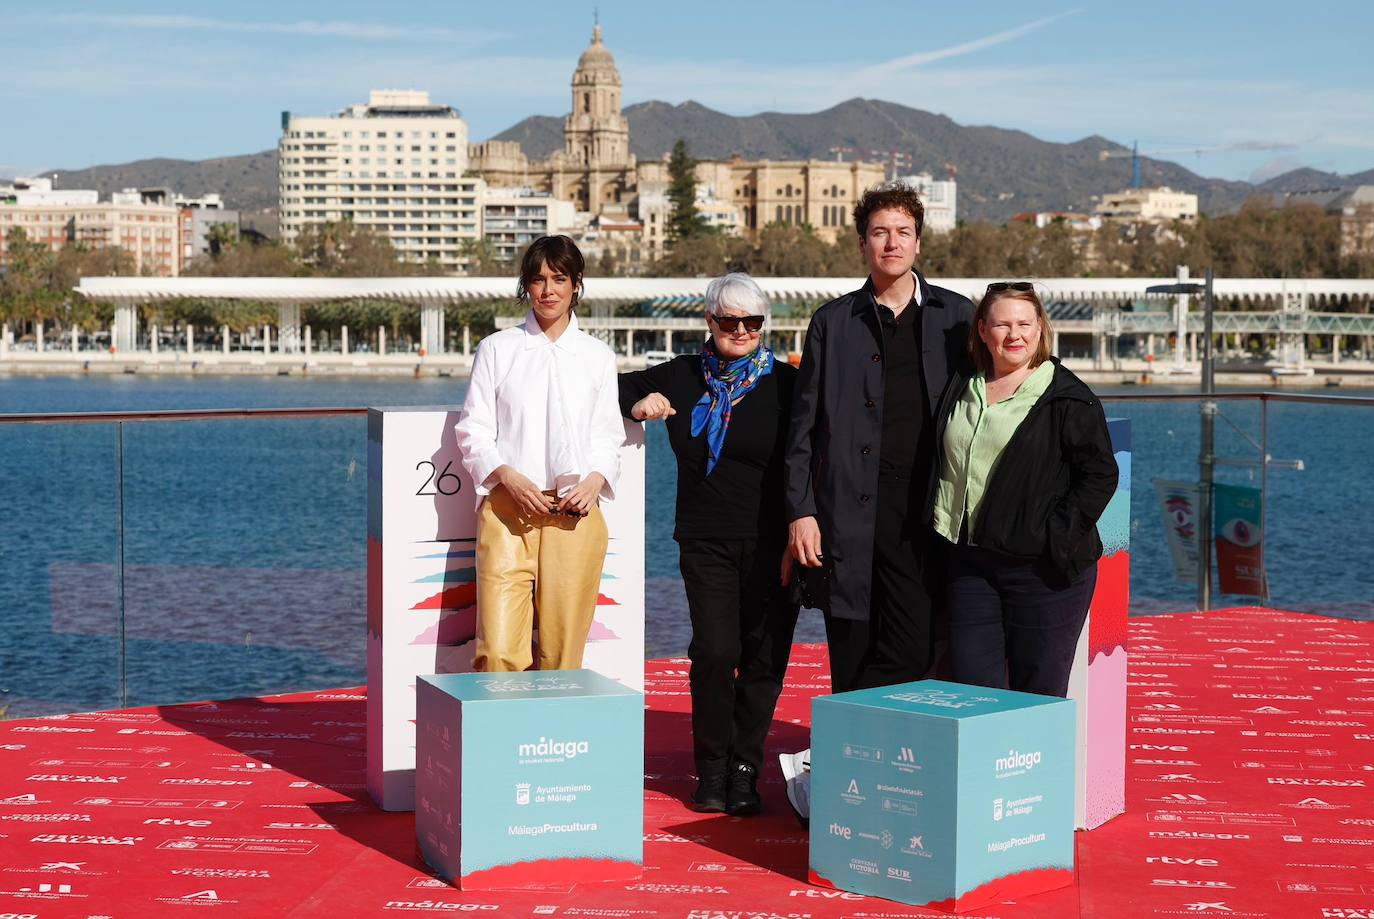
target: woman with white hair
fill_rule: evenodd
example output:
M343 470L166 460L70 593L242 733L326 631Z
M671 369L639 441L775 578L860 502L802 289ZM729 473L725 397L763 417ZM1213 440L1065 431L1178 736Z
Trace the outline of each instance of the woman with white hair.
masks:
M643 371L619 375L621 413L637 420L664 420L678 467L675 533L693 630L689 648L694 754L699 784L689 806L698 811L750 815L762 809L757 787L764 745L786 670L798 608L781 584L780 567L788 538L783 502L783 448L796 370L762 344L761 335L770 313L768 298L748 274L733 273L711 281L706 292L707 339L699 355L685 355Z

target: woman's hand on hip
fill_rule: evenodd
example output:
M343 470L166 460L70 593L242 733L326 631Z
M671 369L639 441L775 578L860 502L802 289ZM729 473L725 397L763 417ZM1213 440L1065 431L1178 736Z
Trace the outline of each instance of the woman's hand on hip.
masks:
M792 521L789 525L789 553L802 565L808 567L820 567L822 562L821 536L816 516L804 516Z
M596 504L602 489L607 482L600 473L593 472L576 485L558 502L557 511L564 513L573 513L579 516L586 516Z
M501 466L494 472L499 486L505 489L523 513L529 516L545 516L551 513L551 499L546 495L530 480L512 466L506 464Z
M639 421L656 420L663 420L677 413L667 398L662 393L654 392L641 399L632 406L631 414L634 419Z

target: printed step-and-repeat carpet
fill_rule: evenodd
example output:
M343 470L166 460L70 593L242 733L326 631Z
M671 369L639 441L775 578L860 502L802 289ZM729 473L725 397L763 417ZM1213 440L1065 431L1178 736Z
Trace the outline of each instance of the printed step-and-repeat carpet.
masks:
M0 917L178 917L194 906L222 916L329 917L471 913L599 919L874 919L935 913L806 884L807 838L786 805L774 757L764 772L765 815L749 818L698 815L682 805L693 789L686 660L648 661L643 877L630 883L559 885L478 893L462 893L430 875L417 854L413 815L377 811L364 789L364 696L352 689L0 722ZM1112 917L1195 916L1374 919L1374 624L1253 608L1131 620L1127 813L1096 830L1078 834L1076 886L963 915L975 917ZM829 690L823 647L797 646L769 746L773 753L808 745L809 698Z

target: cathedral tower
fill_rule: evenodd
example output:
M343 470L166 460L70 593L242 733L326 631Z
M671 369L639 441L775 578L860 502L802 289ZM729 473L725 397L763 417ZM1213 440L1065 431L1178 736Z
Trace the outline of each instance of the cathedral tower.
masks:
M572 79L572 109L565 122L565 156L569 162L596 170L621 168L630 165L628 124L621 112L621 80L613 57L602 42L601 28L598 23L594 28L591 45L581 55Z

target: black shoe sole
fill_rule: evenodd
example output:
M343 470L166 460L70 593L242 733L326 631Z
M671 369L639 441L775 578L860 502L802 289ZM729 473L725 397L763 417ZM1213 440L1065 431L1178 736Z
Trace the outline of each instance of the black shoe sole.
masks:
M750 816L759 814L762 810L762 806L761 802L752 802L744 804L726 804L725 812L732 816Z
M688 801L686 806L692 811L700 813L724 813L728 809L725 800L704 802L692 801Z

